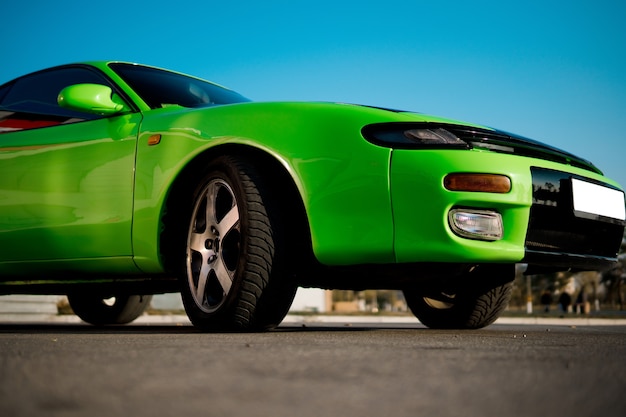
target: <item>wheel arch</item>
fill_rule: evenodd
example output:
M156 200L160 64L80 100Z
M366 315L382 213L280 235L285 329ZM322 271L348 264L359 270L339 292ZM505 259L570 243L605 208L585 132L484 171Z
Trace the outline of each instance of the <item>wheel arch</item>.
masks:
M170 185L161 214L161 228L159 236L159 254L164 269L171 274L180 273L184 256L184 237L188 226L186 223L191 212L191 196L197 184L197 180L205 173L206 168L213 159L226 155L245 159L251 162L271 187L271 198L278 200L276 205L280 210L280 218L286 225L285 230L289 244L290 258L299 263L313 259L310 229L305 207L298 187L287 167L273 155L261 149L241 144L226 144L211 148L198 155L183 168Z

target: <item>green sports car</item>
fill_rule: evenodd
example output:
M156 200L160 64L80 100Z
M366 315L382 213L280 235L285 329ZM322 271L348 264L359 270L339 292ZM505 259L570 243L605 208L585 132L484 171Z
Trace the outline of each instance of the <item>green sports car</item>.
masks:
M409 112L339 103L252 102L232 90L180 73L122 62L91 62L50 68L0 85L0 294L66 294L75 313L87 322L99 325L130 322L143 312L154 293L181 292L187 314L194 325L205 330L266 330L279 324L286 315L298 286L345 289L402 289L410 309L423 324L436 328L479 328L491 324L508 304L516 263L528 264L529 272L607 268L616 261L626 222L623 190L590 162L545 144L486 127Z

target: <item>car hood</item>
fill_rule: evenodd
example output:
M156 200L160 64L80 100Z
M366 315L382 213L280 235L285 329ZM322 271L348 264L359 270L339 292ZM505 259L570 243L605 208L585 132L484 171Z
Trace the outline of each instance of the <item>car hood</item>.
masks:
M519 155L554 161L577 167L600 174L603 173L590 162L566 151L529 138L481 125L415 112L357 104L324 102L247 102L206 107L184 108L178 106L153 110L158 113L201 116L200 120L209 115L213 126L218 118L224 126L233 126L227 120L238 120L237 125L242 126L241 120L254 120L256 124L263 120L266 125L273 125L281 129L288 125L299 125L306 129L313 125L352 126L359 130L368 125L383 123L405 123L435 124L448 130L474 148L495 152ZM227 128L222 134L228 134Z

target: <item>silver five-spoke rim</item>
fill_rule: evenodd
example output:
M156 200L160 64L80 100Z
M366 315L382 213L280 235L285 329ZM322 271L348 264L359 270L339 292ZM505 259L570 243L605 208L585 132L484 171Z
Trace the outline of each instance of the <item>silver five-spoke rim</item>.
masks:
M226 299L231 289L233 280L240 257L240 222L238 206L235 196L231 188L223 179L213 179L205 187L195 204L188 233L186 261L188 284L195 303L203 312L210 313L216 311Z

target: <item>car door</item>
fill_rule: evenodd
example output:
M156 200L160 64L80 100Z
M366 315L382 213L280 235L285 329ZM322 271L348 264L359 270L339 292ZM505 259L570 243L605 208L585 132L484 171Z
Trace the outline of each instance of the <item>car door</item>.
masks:
M2 87L0 94L0 249L0 261L24 261L112 257L132 255L131 234L133 180L137 133L141 119L141 113L130 113L108 117L103 117L71 111L58 106L56 100L59 92L66 86L81 83L112 84L102 75L91 67L71 66L37 73L24 77Z

